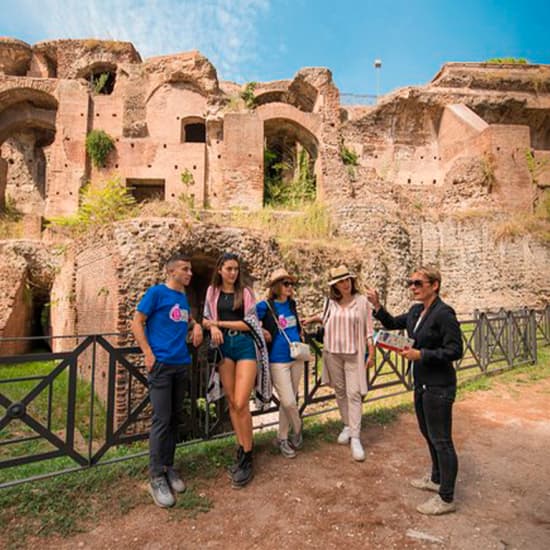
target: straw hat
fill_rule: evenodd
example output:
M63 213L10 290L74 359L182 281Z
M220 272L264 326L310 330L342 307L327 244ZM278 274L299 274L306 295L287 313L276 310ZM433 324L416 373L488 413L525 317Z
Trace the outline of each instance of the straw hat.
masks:
M346 265L343 264L335 268L329 269L329 278L328 285L331 286L338 282L349 278L356 279L356 275L351 272Z
M285 279L291 280L292 282L296 282L296 277L292 276L288 272L285 268L279 268L272 272L269 278L267 286L270 287L274 285L278 281Z

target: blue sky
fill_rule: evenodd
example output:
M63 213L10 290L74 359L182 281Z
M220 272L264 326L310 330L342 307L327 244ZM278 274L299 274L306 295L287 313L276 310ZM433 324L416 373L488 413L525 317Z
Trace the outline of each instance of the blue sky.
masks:
M550 45L548 25L550 18L550 0L500 1L395 0L386 2L365 0L20 0L0 0L0 35L16 37L31 44L46 39L99 37L132 41L143 57L198 49L215 64L220 78L244 83L251 80L266 81L292 77L299 68L306 66L325 66L331 69L336 83L343 93L376 93L376 80L373 61L379 57L383 64L379 75L382 94L403 86L427 83L446 61L482 61L492 57L524 57L535 63L550 63Z

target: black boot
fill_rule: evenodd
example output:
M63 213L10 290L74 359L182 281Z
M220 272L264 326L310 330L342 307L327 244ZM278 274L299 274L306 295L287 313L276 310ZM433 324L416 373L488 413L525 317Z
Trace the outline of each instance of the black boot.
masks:
M232 486L237 489L241 488L248 484L253 478L253 469L252 450L243 453L243 459L234 473L232 477Z
M232 479L234 474L237 470L241 464L244 457L244 449L240 444L236 452L236 457L234 463L228 467L227 472L229 477Z

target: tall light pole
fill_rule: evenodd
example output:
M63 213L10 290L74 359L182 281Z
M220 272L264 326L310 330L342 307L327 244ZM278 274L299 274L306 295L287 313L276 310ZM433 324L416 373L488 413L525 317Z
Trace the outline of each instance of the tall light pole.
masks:
M376 103L378 103L378 101L380 93L380 70L382 66L382 61L379 59L375 59L374 64L374 66L376 74Z

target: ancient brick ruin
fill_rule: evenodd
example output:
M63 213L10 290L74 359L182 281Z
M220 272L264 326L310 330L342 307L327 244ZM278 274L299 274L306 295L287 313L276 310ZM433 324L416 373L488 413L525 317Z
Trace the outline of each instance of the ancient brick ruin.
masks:
M142 60L131 43L94 40L57 40L30 45L14 39L0 37L0 209L9 203L25 215L25 239L0 242L0 336L30 336L44 305L49 304L48 329L54 335L126 331L136 301L146 287L162 278L162 263L172 251L184 251L193 255L197 278L191 293L199 304L216 256L227 247L241 251L258 290L270 269L286 262L301 275L300 300L308 311L320 300L327 266L346 260L370 283L381 287L390 306L402 306L409 300L401 282L411 267L420 262L435 262L442 268L445 294L460 312L469 313L476 307L537 305L550 298L549 242L528 234L505 240L496 240L491 224L519 213L529 217L547 199L550 182L550 66L447 63L427 86L403 88L381 98L376 106L343 106L328 68L303 68L292 79L256 84L255 88L219 80L212 64L197 51ZM316 195L329 206L339 235L356 245L340 251L337 244L318 251L304 242L290 253L268 238L225 226L222 210L234 207L262 209L264 194L264 147L284 153L305 149L315 175ZM140 219L123 222L87 239L73 242L44 229L44 219L76 212L81 188L88 181L97 186L110 174L118 174L139 200L156 197L175 202L182 192L182 174L192 175L189 191L197 208L211 211L210 222L186 224L177 219ZM85 150L86 135L93 129L106 131L116 143L103 168L93 166ZM343 163L342 148L356 152L356 166ZM23 343L2 344L2 354L23 350ZM242 99L247 88L253 100Z

